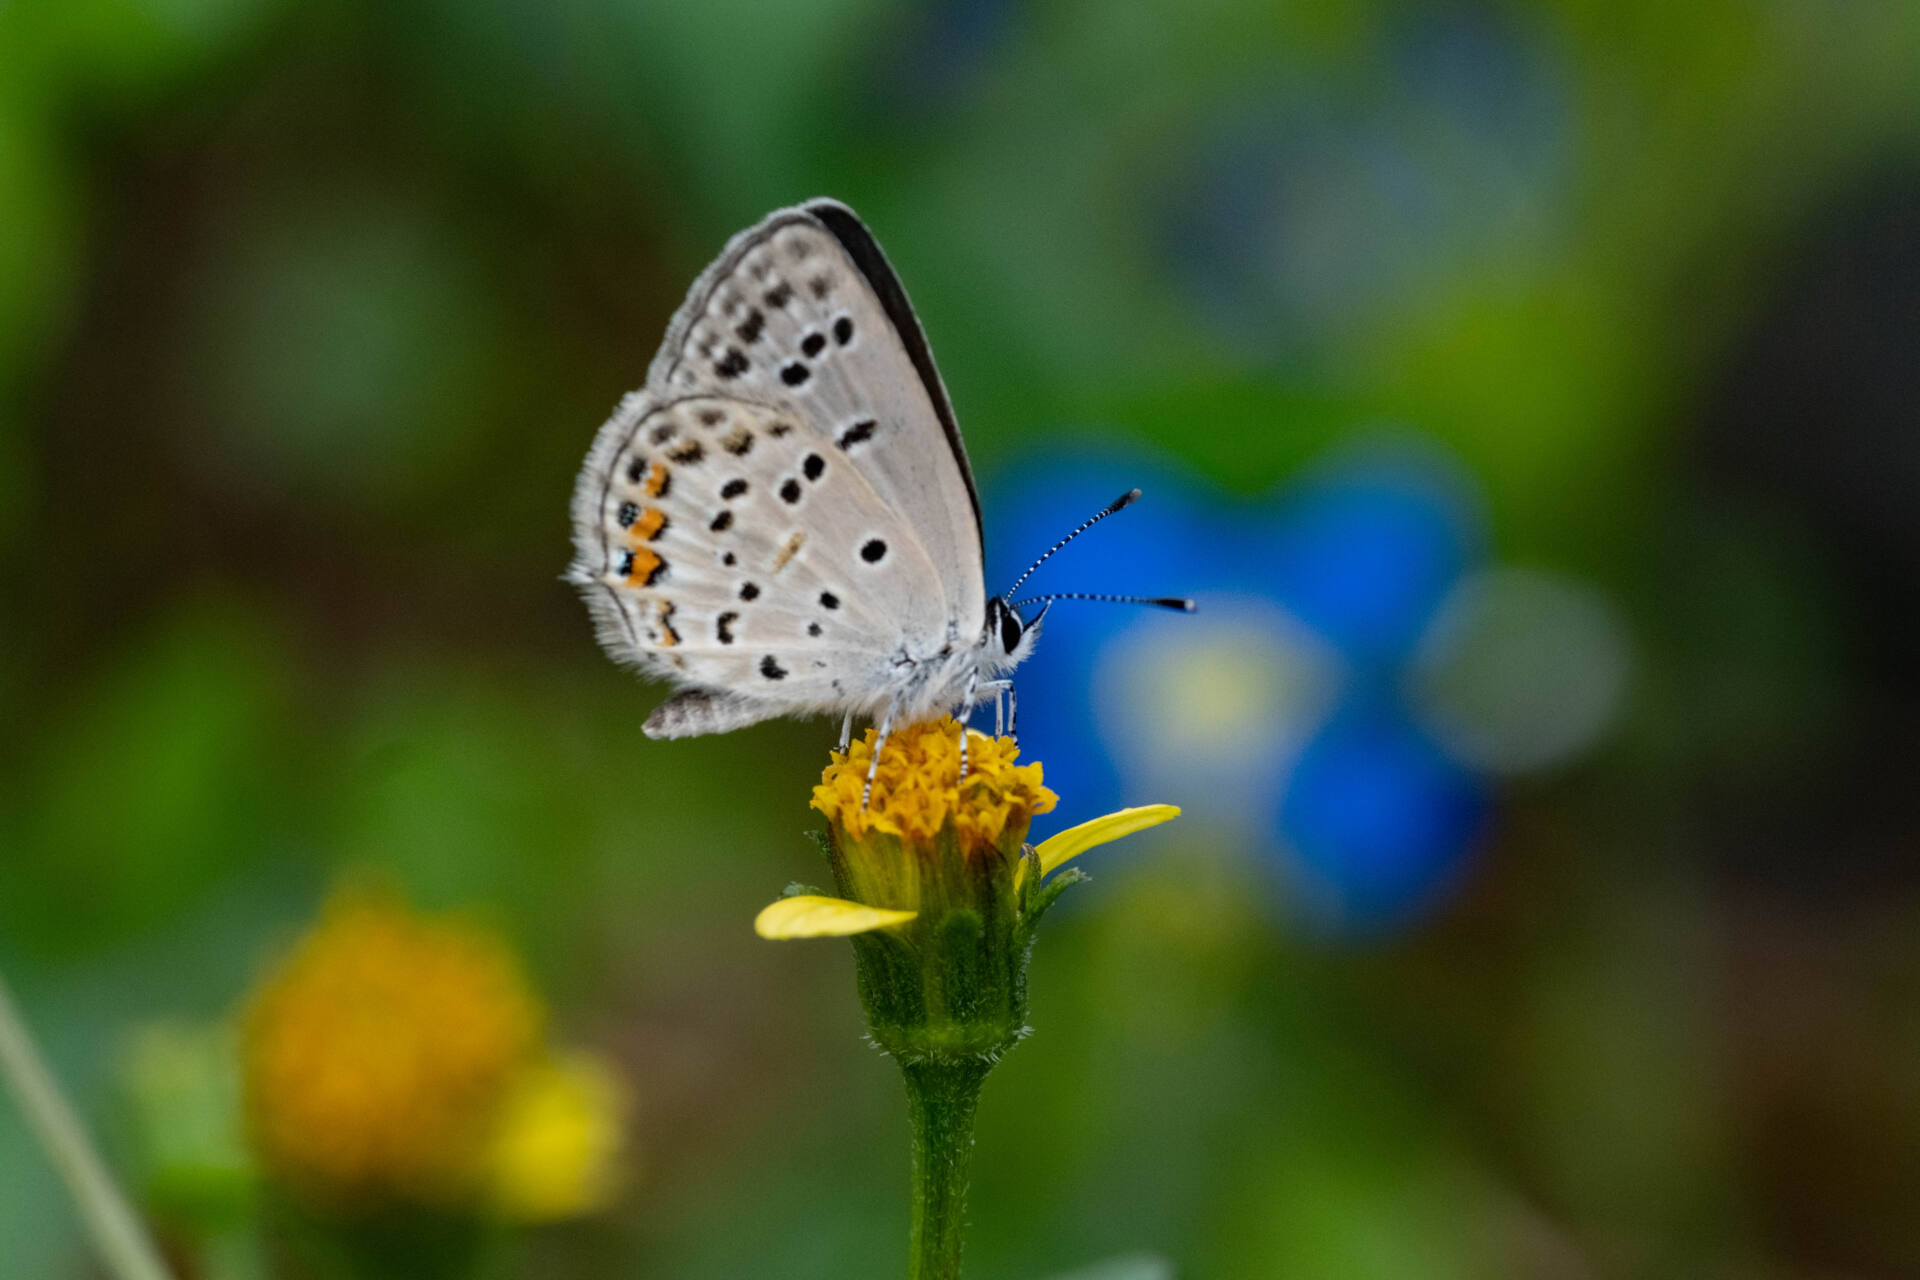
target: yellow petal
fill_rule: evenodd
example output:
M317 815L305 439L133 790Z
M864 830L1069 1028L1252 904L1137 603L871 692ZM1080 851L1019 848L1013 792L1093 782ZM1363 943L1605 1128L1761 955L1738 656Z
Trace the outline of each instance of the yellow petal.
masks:
M1179 806L1160 804L1128 808L1089 821L1055 834L1034 848L1042 878L1078 855L1090 849L1169 820L1181 813Z
M774 940L852 935L904 923L916 918L917 912L875 908L843 899L813 895L798 895L777 900L761 911L754 922L755 931L763 938Z
M622 1149L629 1102L625 1088L608 1063L584 1053L526 1067L507 1090L488 1160L493 1204L505 1217L518 1222L549 1222L580 1216L608 1206L614 1196L623 1166Z

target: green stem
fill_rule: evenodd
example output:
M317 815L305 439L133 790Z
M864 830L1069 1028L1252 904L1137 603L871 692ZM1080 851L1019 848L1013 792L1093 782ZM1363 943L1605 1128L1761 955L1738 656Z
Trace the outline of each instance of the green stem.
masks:
M30 1126L76 1202L110 1275L119 1280L168 1280L169 1273L141 1223L120 1192L36 1048L4 982L0 978L0 1074L10 1086Z
M911 1128L913 1197L908 1280L958 1280L965 1224L965 1209L974 1139L974 1120L981 1089L991 1063L980 1058L956 1062L923 1061L902 1064L908 1097Z

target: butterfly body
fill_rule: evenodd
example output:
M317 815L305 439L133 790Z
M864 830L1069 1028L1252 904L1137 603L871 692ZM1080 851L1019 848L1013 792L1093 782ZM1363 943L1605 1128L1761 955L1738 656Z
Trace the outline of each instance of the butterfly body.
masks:
M626 397L597 435L576 487L573 508L575 558L568 575L590 604L600 642L615 659L682 688L646 722L650 737L676 737L728 730L783 715L850 714L918 721L962 705L1025 656L1038 629L985 591L979 506L967 457L943 385L905 294L870 234L845 205L820 199L775 213L738 236L697 282L671 324L643 388Z

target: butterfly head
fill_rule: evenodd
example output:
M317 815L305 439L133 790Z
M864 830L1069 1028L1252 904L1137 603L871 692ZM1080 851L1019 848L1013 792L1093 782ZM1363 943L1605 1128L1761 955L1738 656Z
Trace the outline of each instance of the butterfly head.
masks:
M1028 656L1038 635L1047 607L1044 603L1030 620L1023 620L1019 612L1001 597L995 596L986 605L986 628L985 645L989 664L999 669L1012 668Z
M1061 599L1092 600L1142 604L1188 612L1194 611L1194 601L1183 597L1141 597L1078 592L1059 592L1008 601L1042 564L1095 524L1134 503L1142 492L1137 488L1125 493L1081 524L1041 555L1014 583L1005 596L996 596L987 601L985 647L987 664L999 670L1011 669L1029 655L1051 602ZM1020 610L1023 605L1039 606L1028 621Z

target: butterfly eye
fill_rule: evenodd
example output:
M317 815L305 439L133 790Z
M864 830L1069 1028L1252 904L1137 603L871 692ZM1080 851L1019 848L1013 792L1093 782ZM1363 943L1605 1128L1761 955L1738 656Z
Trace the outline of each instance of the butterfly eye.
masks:
M1012 653L1018 645L1022 632L1021 621L1009 610L1001 614L1000 637L1003 650L1008 653Z

